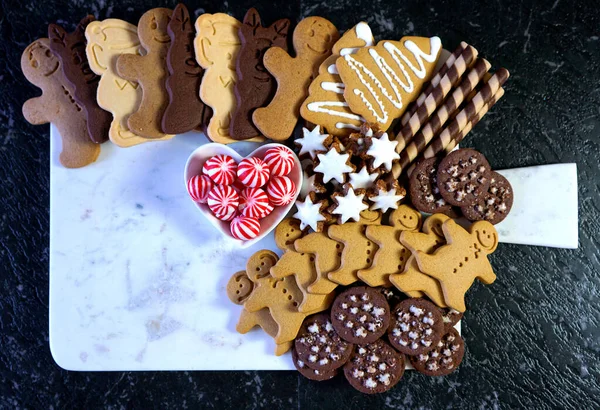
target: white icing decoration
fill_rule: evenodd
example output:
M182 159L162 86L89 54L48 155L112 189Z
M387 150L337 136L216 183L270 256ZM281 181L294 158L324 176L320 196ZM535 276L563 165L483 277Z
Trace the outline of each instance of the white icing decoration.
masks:
M382 190L384 189L379 189L376 196L368 198L372 203L370 210L380 210L385 213L390 209L397 209L400 201L404 198L404 195L397 195L395 189L388 191Z
M377 76L363 64L355 59L350 55L345 55L344 59L350 69L354 71L359 80L366 88L380 110L381 116L371 102L365 97L365 93L358 88L352 89L355 95L359 96L365 106L373 115L377 122L387 123L389 119L389 114L386 109L383 101L383 97L387 98L393 106L401 110L403 103L399 88L400 86L409 94L414 90L414 84L409 73L405 67L407 65L417 78L423 79L426 75L424 61L434 62L441 48L441 40L437 37L431 37L430 42L430 54L426 53L410 40L404 41L404 47L413 54L418 66L414 66L410 60L393 44L389 42L384 42L383 47L397 65L397 70L393 69L383 57L373 48L369 50L369 54L391 87L394 95L385 87ZM377 90L364 78L363 73L376 86ZM399 71L406 78L404 82L398 75Z
M319 222L323 222L326 218L320 213L321 203L313 203L311 199L307 197L304 201L296 201L297 212L292 216L300 221L300 228L305 229L308 225L315 231L317 231L317 226Z
M371 138L371 145L366 154L373 158L373 167L377 168L383 164L388 171L391 171L393 161L400 158L399 154L394 150L398 144L398 141L390 141L387 133L385 133L378 138Z
M309 193L313 190L315 182L315 179L316 175L307 176L309 175L304 170L304 177L302 183L302 184L299 195L300 199L305 199Z
M324 141L330 136L327 134L320 134L320 126L316 125L311 132L307 128L303 128L303 138L299 138L294 141L301 146L299 155L302 155L308 153L313 160L316 156L318 151L326 151L327 149L324 145Z
M343 94L345 87L346 86L342 83L330 82L323 82L322 81L321 86L324 90L334 92L339 94Z
M342 225L349 220L359 221L360 217L360 212L367 209L369 206L363 203L364 194L356 195L353 188L349 188L348 192L345 196L339 195L335 198L337 205L332 214L340 215Z
M349 182L354 189L368 189L374 186L376 180L379 174L375 173L369 174L366 166L362 166L364 167L357 173L349 173Z
M319 165L313 169L316 172L323 173L323 182L326 183L333 179L334 179L340 183L344 183L344 175L353 171L352 167L346 164L349 160L349 154L344 154L338 153L336 149L331 149L325 154L318 154Z

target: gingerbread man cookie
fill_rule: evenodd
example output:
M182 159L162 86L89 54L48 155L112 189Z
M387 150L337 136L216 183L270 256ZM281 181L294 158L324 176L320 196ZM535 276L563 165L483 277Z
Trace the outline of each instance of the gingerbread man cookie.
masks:
M415 257L411 255L406 263L402 273L396 273L389 276L390 282L398 289L410 297L419 297L425 294L439 307L446 307L441 287L437 280L421 272L418 267ZM413 254L419 251L431 253L436 249L445 244L444 235L442 229L442 224L450 218L443 214L434 214L426 219L423 225L422 232L403 231L400 235L400 242Z
M293 35L293 43L296 57L291 57L284 49L277 47L270 48L265 54L263 61L264 65L277 81L277 90L270 104L266 107L255 109L253 116L253 122L263 135L272 140L281 141L288 139L291 135L298 119L301 105L308 93L308 88L312 79L318 75L318 67L331 53L332 46L339 38L338 30L332 23L322 17L307 17L301 21L295 29Z
M137 81L142 89L142 98L137 111L130 115L127 121L130 130L136 134L147 138L156 139L164 138L165 134L162 129L161 120L168 103L168 96L165 86L167 75L166 57L171 40L167 32L167 25L172 16L172 10L165 8L154 8L143 14L138 24L138 35L142 46L147 53L143 56L132 54L122 54L117 61L117 71L121 77L131 81Z
M332 281L344 286L354 283L358 280L358 271L370 267L372 263L377 246L374 242L364 236L367 225L379 225L381 222L381 213L377 211L371 211L367 210L362 212L360 221L341 225L333 225L329 227L327 233L330 238L339 242L343 243L342 258L340 267L328 274L328 278Z
M374 45L374 39L370 28L367 23L361 22L349 30L334 44L331 55L319 66L319 74L312 82L309 88L309 96L302 104L300 112L303 118L311 123L320 125L326 129L328 133L337 136L347 136L352 132L359 129L364 120L361 116L353 113L349 108L343 95L345 87L341 80L335 64L338 57L349 54L354 54L359 48Z
M270 337L275 338L278 331L278 326L267 307L255 312L250 312L244 308L241 313L236 329L239 333L244 334L248 332L256 326L261 327ZM250 279L246 271L241 271L234 274L230 279L227 285L227 292L228 296L232 302L242 306L244 302L254 289L254 284ZM290 350L294 342L290 341L276 345L275 354L279 356ZM268 261L272 259L264 258Z
M342 250L342 244L329 238L324 232L313 232L302 238L295 241L294 245L297 252L306 253L314 256L314 261L316 272L316 279L308 288L309 293L324 294L329 294L339 285L327 278L328 273L339 268L341 262Z
M141 55L143 50L140 44L136 26L120 19L108 19L101 21L94 21L87 26L85 34L87 39L86 54L91 70L101 77L97 88L97 100L100 107L112 113L113 117L108 134L111 142L121 147L128 147L150 141L131 132L127 123L129 116L137 110L142 98L142 90L137 82L124 79L117 73L117 61L119 56L123 54ZM170 139L173 135L166 135L161 139Z
M418 231L421 223L421 217L420 213L410 206L402 205L391 214L389 222L391 226L377 225L373 225L366 227L365 236L376 244L378 248L373 257L373 261L372 266L358 271L358 277L364 282L373 287L382 286L391 286L389 279L389 275L402 272L406 262L410 255L410 251L401 244L399 240L400 233L403 231Z
M72 90L69 86L60 67L60 62L50 49L50 42L46 37L35 41L26 48L21 57L21 69L28 81L42 90L42 95L28 100L24 104L22 109L25 119L30 123L35 125L44 124L51 122L57 127L62 139L62 151L59 157L61 163L68 168L79 168L94 162L100 153L100 146L96 144L89 138L86 119L82 107L78 105L74 99Z
M204 71L198 64L195 57L194 44L195 30L187 8L184 4L180 3L175 7L172 18L167 26L167 31L170 37L171 41L167 56L168 76L166 80L166 89L168 93L169 101L163 115L161 124L164 132L171 134L180 134L199 128L208 123L212 112L210 108L206 106L200 97L199 91Z
M375 124L382 130L387 130L394 119L400 117L407 107L417 96L423 84L429 80L432 75L442 48L440 39L436 37L429 38L421 37L405 37L398 41L385 40L372 47L363 47L354 54L349 54L339 57L335 63L344 84L344 97L352 112L362 116L367 122Z
M241 44L236 64L236 71L238 79L235 85L234 91L236 99L236 107L231 120L230 129L230 136L237 140L244 140L261 136L261 134L252 121L252 115L255 109L267 105L275 93L276 81L267 70L263 64L263 56L270 47L279 47L288 52L287 37L291 22L287 19L280 19L268 27L263 27L257 10L251 7L246 14L238 32Z
M48 33L51 49L61 62L61 66L64 76L73 90L73 97L78 105L82 108L86 116L87 126L89 135L93 142L102 143L108 140L108 133L111 121L110 113L101 109L97 102L97 90L100 77L91 70L85 51L86 46L85 29L94 20L94 16L88 15L80 21L73 33L67 33L61 25L49 24Z
M244 302L245 309L250 312L256 312L267 307L278 327L275 343L281 344L291 341L295 338L307 314L298 311L298 307L302 301L302 294L293 275L278 279L272 277L268 271L277 263L277 255L267 250L262 250L251 256L247 262L246 271L250 279L254 284L253 290ZM247 324L237 324L242 330Z
M486 255L493 253L498 244L498 235L493 225L486 221L479 221L470 226L468 231L450 219L443 223L442 227L447 244L440 247L432 254L428 254L422 251L417 251L414 255L421 271L438 280L441 285L446 305L461 312L466 310L464 295L476 278L487 285L495 282L496 276Z

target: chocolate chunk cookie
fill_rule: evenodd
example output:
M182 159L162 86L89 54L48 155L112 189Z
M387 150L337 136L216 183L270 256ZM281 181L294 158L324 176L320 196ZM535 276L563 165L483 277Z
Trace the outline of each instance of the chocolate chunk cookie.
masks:
M448 213L451 209L451 205L447 203L441 195L437 183L437 170L440 159L433 157L425 160L418 163L412 172L409 179L409 189L411 202L418 211L429 213Z
M451 308L440 308L444 325L444 333L449 332L451 328L453 328L463 317L463 313Z
M388 337L392 345L399 351L408 355L418 355L434 348L442 336L444 331L444 325L440 309L432 303L422 298L412 298L400 302L391 313L391 324L388 330Z
M449 374L455 370L460 364L464 355L464 341L455 329L451 329L437 344L433 350L419 355L410 357L411 365L419 372L429 376L441 376Z
M472 149L460 149L450 153L442 160L438 166L437 175L437 184L441 195L445 201L452 205L463 207L475 204L487 191L489 187L491 178L491 168L486 158L480 153Z
M333 327L329 315L324 313L320 313L306 318L295 341L295 350L298 357L305 365L313 369L323 372L328 372L336 369L344 365L349 359L353 349L354 345L341 339Z
M397 352L390 346L382 340L378 340L372 343L356 347L351 359L344 366L344 374L349 383L356 389L361 392L369 394L380 393L390 390L401 378L404 373L405 367L405 356Z
M477 199L475 203L471 205L462 207L461 210L464 216L471 221L485 220L493 224L496 224L504 220L510 211L513 203L513 190L508 180L497 172L491 171L490 182L489 187L486 193Z
M304 361L300 360L295 349L292 349L292 358L294 365L300 374L307 378L311 380L318 381L323 381L331 379L337 375L337 370L328 370L330 371L317 370L309 368Z
M386 299L380 292L373 288L361 286L351 288L337 296L332 306L331 317L333 326L341 338L351 343L362 344L371 343L380 338L386 331L389 325L390 317L390 308Z

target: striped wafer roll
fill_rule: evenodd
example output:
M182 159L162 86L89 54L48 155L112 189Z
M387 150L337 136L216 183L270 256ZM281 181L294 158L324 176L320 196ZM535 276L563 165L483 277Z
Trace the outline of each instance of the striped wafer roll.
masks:
M451 135L457 134L491 98L502 86L509 76L509 72L505 68L500 68L481 88L472 99L464 107L448 125L442 132ZM436 133L425 133L426 129L437 117L437 111L424 129L416 135L414 140L400 155L400 160L392 170L394 178L398 178L402 172L410 163L416 159L418 155L426 149L426 147L433 138Z
M452 151L464 138L471 130L483 117L504 94L504 88L500 88L494 95L475 116L456 136L452 136L450 141L444 149L447 153L448 152Z
M418 107L409 120L400 131L397 136L398 144L395 151L400 152L407 145L411 142L413 137L443 101L448 94L460 81L462 76L476 57L477 51L472 46L467 46L437 84Z
M478 59L473 67L459 85L446 99L441 107L431 115L428 121L414 137L411 143L406 146L401 155L399 163L394 164L392 171L395 179L401 174L403 168L415 159L419 153L423 151L427 145L435 135L462 103L467 95L476 88L484 74L491 68L491 64L484 59Z
M451 135L443 132L434 138L424 151L419 157L421 159L425 159L433 157L443 151L450 152L471 130L491 108L504 94L504 89L500 88L484 105L457 135ZM407 172L409 176L419 159L417 159L410 167Z
M478 53L477 50L463 41L460 44L448 58L440 68L436 74L434 75L425 89L418 97L416 101L411 105L403 115L401 119L401 124L402 126L406 125L411 117L416 111L419 106L421 106L434 87L436 87L448 71L460 57L464 50L470 47L474 53L474 57L472 61L476 58Z

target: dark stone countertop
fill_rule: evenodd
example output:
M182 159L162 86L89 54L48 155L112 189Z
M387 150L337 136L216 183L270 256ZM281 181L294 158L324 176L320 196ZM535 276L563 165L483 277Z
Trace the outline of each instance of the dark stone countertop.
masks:
M466 297L470 310L463 323L467 348L465 360L459 370L447 378L429 378L410 371L392 392L368 398L350 389L342 378L320 384L309 381L292 372L188 372L80 373L63 371L53 362L48 344L49 127L28 125L21 115L21 104L38 92L20 74L19 61L22 50L35 38L45 36L47 23L58 21L73 29L76 21L89 12L99 18L116 17L135 22L146 9L176 3L145 0L43 1L0 0L0 259L0 408L260 408L464 408L600 408L600 101L600 9L596 1L421 1L290 1L273 8L268 1L187 2L194 13L226 11L241 19L249 6L256 6L267 23L284 16L295 19L316 14L330 19L343 31L362 19L370 23L377 38L399 38L404 35L439 35L449 50L465 39L496 67L504 66L512 72L503 98L468 137L467 144L483 151L496 169L562 162L577 162L579 171L580 249L566 250L503 244L491 259L499 278L493 286L476 285Z

